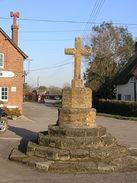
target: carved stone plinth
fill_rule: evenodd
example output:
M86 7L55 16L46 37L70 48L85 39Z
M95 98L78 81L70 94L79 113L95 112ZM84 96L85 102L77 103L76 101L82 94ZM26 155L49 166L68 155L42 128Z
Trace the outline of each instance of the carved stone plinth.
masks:
M73 88L68 88L63 90L62 107L59 111L59 125L60 127L75 128L95 128L96 126L96 110L93 108L91 108L92 102L92 91L88 88L82 88L74 87L76 88L71 87Z
M59 123L60 127L77 128L95 128L96 126L96 110L92 108L84 109L67 108L64 108L60 109L60 114Z
M62 108L79 108L84 109L91 108L92 106L92 93L91 89L87 88L79 88L75 87L77 88L71 88L63 89L63 91L62 96L63 94L62 103Z

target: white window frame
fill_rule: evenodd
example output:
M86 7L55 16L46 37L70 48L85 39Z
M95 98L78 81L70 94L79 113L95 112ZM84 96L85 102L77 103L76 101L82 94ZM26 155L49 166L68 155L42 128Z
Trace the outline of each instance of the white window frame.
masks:
M126 94L125 97L125 101L131 101L131 95L130 94Z
M0 101L8 101L8 98L9 90L7 86L1 86L0 89ZM2 99L2 88L7 88L7 99Z
M4 68L4 54L2 53L0 53L0 57L2 54L3 60L3 65L1 66L0 64L0 68Z

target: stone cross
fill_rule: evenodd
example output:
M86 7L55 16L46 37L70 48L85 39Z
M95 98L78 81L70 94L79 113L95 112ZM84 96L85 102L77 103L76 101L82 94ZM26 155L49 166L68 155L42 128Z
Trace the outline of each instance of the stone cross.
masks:
M69 48L65 49L65 54L70 55L74 55L74 77L72 81L72 87L82 87L81 72L81 55L88 56L92 55L91 54L91 50L89 49L82 49L82 47L81 38L79 37L77 38L75 38L75 48L73 49Z
M16 22L16 18L19 18L19 12L13 13L15 12L11 11L10 14L11 17L15 17L13 19L13 23L15 26Z

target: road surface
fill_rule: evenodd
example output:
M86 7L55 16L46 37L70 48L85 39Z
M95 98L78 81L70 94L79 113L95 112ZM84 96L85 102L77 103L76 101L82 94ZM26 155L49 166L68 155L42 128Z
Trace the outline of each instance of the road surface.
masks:
M20 141L24 140L33 139L37 137L37 132L47 130L49 124L55 124L57 117L57 108L52 105L53 101L48 101L44 104L32 103L24 103L24 116L19 118L15 121L9 119L9 127L8 131L4 134L0 136L0 183L59 183L90 183L88 182L97 183L137 183L137 171L131 172L122 173L100 174L55 174L45 173L18 163L12 162L7 159L10 153L12 148L19 145ZM97 117L97 124L107 127L108 131L117 138L120 143L128 146L137 147L137 121L128 121L102 117Z

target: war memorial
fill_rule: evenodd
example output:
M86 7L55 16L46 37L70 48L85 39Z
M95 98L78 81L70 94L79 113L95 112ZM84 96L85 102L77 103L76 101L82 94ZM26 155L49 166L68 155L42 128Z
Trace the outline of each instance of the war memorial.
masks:
M28 142L25 152L20 152L18 149L14 148L11 153L10 158L11 160L20 162L24 164L30 165L47 172L74 173L74 172L87 173L105 173L122 171L133 170L137 169L137 157L134 153L134 149L129 149L126 147L119 144L118 143L115 137L108 133L104 127L96 125L96 110L92 106L92 92L89 88L83 87L83 82L81 79L81 55L88 56L92 55L90 49L81 49L81 38L76 38L75 43L75 49L65 49L65 54L70 55L74 55L75 60L74 63L74 77L72 81L72 87L63 90L62 106L59 110L58 119L55 125L48 125L48 131L43 131L38 134L38 138L36 142Z

